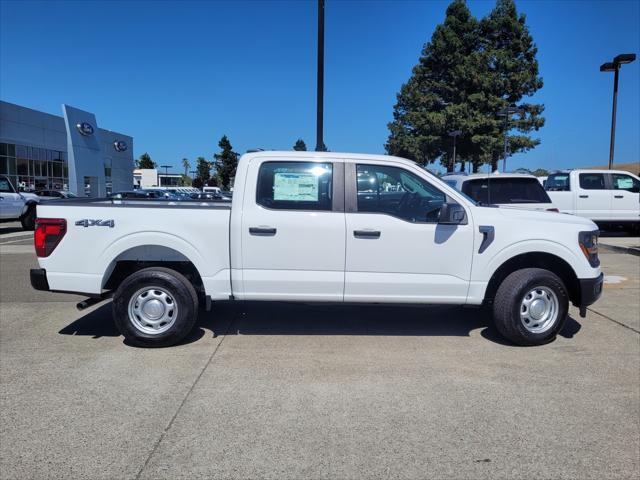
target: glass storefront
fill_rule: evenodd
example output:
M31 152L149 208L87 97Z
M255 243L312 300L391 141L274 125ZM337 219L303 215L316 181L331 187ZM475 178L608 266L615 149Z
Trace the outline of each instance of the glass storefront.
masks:
M47 189L54 190L64 190L68 188L68 166L66 152L16 144L0 143L0 174L7 175L13 184L21 190L28 191Z

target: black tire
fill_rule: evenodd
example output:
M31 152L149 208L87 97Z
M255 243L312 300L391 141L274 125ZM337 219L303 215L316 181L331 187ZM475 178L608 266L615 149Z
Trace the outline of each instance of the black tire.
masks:
M118 329L130 344L145 347L165 347L174 345L182 340L193 330L198 314L198 298L195 290L191 282L181 274L171 269L160 267L152 267L137 271L128 277L120 284L113 297L113 314L115 323ZM144 324L145 318L135 314L135 321L130 314L130 302L136 306L140 303L132 300L133 297L141 299L140 290L149 289L149 295L162 294L162 301L158 300L161 309L167 310L165 303L171 301L168 309L175 307L175 317L168 317L163 313L161 320L166 317L167 321L158 328L167 328L159 333L149 333L150 324Z
M29 205L27 211L20 219L21 224L24 230L32 231L35 229L36 211L36 205Z
M567 317L569 300L566 288L560 278L550 271L536 268L527 268L511 273L502 283L499 287L494 300L493 311L494 322L499 332L507 339L518 345L526 346L541 345L553 341L564 325ZM521 312L526 312L527 308L523 303L528 294L537 288L541 287L550 291L536 290L536 294L542 294L543 303L549 299L551 303L556 303L556 315L549 315L547 322L538 324L531 323L538 321L521 318ZM545 331L534 332L536 326ZM555 299L551 300L551 292L555 295ZM528 313L522 313L525 317Z

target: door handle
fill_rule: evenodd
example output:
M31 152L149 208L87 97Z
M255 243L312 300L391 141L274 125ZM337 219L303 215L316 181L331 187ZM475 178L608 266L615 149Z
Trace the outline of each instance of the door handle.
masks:
M619 199L623 198L623 195L616 195L613 197Z
M377 239L381 237L381 233L380 231L368 230L354 230L353 235L354 233L354 237L359 238Z
M586 195L579 195L579 198L587 198L590 196Z
M276 234L277 230L276 228L268 227L250 227L248 232L252 235L259 236L273 236Z

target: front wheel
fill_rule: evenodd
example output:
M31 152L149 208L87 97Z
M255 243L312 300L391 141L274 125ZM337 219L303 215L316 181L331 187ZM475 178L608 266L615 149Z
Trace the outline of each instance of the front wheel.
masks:
M36 213L36 209L35 205L30 205L27 210L27 211L20 219L21 224L24 230L33 231L35 228Z
M547 343L553 340L564 325L568 311L568 294L562 280L552 272L543 269L533 268L527 268L512 273L502 282L496 294L493 309L494 321L499 332L506 338L519 345L539 345Z
M113 307L114 320L118 329L130 344L147 347L164 347L176 344L189 334L194 327L198 311L198 298L193 285L181 274L173 270L160 267L152 267L135 272L124 280L114 294Z

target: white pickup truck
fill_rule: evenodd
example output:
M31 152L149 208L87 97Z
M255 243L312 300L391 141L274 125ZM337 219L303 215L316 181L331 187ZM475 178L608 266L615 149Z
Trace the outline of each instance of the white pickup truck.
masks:
M36 205L40 202L40 197L33 193L19 192L13 185L7 176L0 175L0 221L12 221L19 220L24 230L33 230L35 225L36 209Z
M547 193L555 205L561 212L573 214L588 218L601 225L622 225L627 227L633 232L637 232L640 225L640 178L626 171L608 170L570 170L551 173L546 180L545 187Z
M114 320L127 340L140 346L167 346L180 341L194 326L199 304L235 300L270 301L491 305L496 326L505 337L522 346L549 343L563 327L571 301L582 313L601 295L603 280L597 252L598 230L592 221L576 216L478 205L410 161L395 157L356 154L270 151L245 154L239 162L232 202L173 202L158 200L75 199L39 204L35 243L40 268L31 270L32 287L43 290L83 293L98 299L112 295Z

